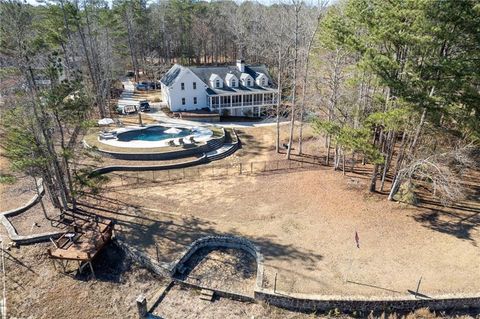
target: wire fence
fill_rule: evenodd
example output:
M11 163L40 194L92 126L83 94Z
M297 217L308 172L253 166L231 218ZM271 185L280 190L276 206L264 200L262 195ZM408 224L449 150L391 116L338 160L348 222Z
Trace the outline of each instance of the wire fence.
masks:
M290 171L297 170L306 170L317 169L322 166L320 160L313 158L302 160L284 160L260 161L241 163L201 165L183 168L165 170L133 171L113 172L109 174L112 186L129 186L142 184L171 182L172 181L208 179L231 176L250 175Z

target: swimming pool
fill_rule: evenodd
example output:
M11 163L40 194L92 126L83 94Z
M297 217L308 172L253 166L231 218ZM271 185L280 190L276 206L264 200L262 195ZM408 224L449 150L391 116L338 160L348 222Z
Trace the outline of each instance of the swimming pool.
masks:
M143 129L133 130L128 131L117 134L117 140L122 142L141 141L160 141L174 138L185 137L192 134L192 130L184 128L176 128L178 131L178 133L169 133L165 131L171 130L171 128L162 126L152 126Z

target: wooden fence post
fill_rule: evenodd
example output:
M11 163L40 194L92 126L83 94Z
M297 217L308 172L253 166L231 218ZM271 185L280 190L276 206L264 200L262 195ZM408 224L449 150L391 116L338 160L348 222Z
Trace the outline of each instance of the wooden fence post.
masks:
M239 166L239 173L241 176L242 172L242 163L240 163Z
M253 162L251 162L250 164L251 168L250 166L251 170L251 174L253 174Z

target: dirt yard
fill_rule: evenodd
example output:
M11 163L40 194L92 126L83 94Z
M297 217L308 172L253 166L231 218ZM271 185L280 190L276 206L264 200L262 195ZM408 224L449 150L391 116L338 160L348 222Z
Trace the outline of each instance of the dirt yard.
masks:
M317 316L310 314L297 313L274 307L265 304L249 303L245 303L222 298L216 299L212 302L205 301L200 299L199 291L187 289L183 289L178 286L174 286L168 293L166 297L155 311L154 314L160 318L177 319L185 319L189 318L193 319L222 318L226 319L243 318L296 319L317 318ZM339 316L339 318L348 318L348 316Z
M384 196L366 194L363 190L368 179L364 176L349 174L345 177L326 168L313 170L252 176L241 176L218 179L183 181L119 189L107 195L113 203L119 201L123 205L128 204L132 208L121 210L117 216L121 219L122 235L135 245L151 253L156 242L162 249L162 259L168 261L175 257L183 246L206 234L225 233L248 237L259 246L266 259L267 286L271 287L274 275L278 274L277 288L284 291L317 294L367 295L374 296L383 295L394 296L405 295L415 290L418 280L422 276L421 292L428 295L475 292L480 291L480 252L477 245L480 239L478 214L479 203L468 203L470 210L460 210L441 207L417 208L386 201ZM355 247L355 231L360 237L360 248Z
M234 249L218 249L204 248L197 251L186 263L186 270L184 274L178 276L178 278L187 282L206 287L253 296L253 289L256 277L256 263L254 258L247 252Z
M364 191L369 167L358 167L355 174L347 172L346 177L326 166L296 170L284 170L254 175L206 177L156 183L132 184L118 188L117 178L112 178L100 198L92 195L82 198L83 208L117 220L117 236L155 257L155 244L160 248L160 261L171 262L193 240L209 234L232 234L248 238L258 245L265 258L265 286L271 288L277 273L277 291L323 294L377 296L399 296L411 294L422 277L419 293L430 296L453 293L458 294L480 292L480 228L479 173L465 177L471 188L469 199L446 208L426 199L417 208L387 201L382 194L370 194ZM10 316L41 318L136 318L134 299L142 292L151 297L165 281L132 263L115 248L106 250L94 265L99 280L87 280L87 276L63 275L56 271L46 255L47 244L36 244L6 251L7 301ZM245 304L222 299L205 305L193 292L174 288L161 304L156 315L172 318L305 318L309 315L291 313L258 304ZM274 154L273 127L239 129L243 147L232 156L215 164L219 165L281 159L285 156ZM222 280L238 273L237 265L241 254L232 258L217 251L194 262L190 276L207 279L206 283L222 289ZM14 184L0 184L2 210L15 207L31 198L34 193L29 181L20 176ZM307 131L306 152L317 155L324 145ZM14 221L20 229L30 230L32 226L31 218L26 215ZM246 289L255 274L247 264L246 269L240 289ZM358 249L355 242L355 232L359 234L360 244ZM32 215L41 219L40 209ZM281 142L285 142L286 133L283 129Z
M135 300L139 294L145 294L149 297L164 283L164 279L153 276L150 272L130 262L115 245L108 246L94 262L97 280L90 280L88 274L77 275L73 272L69 274L63 274L55 270L46 253L47 244L38 244L30 246L25 246L5 252L7 280L7 309L9 318L33 318L37 319L64 318L90 319L95 318L137 318L137 312Z

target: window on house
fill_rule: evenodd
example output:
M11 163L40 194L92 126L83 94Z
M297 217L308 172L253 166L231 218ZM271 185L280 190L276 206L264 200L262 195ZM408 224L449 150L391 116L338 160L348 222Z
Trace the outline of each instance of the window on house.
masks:
M249 78L247 81L247 86L250 87L251 86L251 82Z
M232 80L232 87L236 87L236 81L234 80Z
M185 98L182 98L182 105L185 105L186 103Z
M265 86L265 79L263 78L261 82L262 86Z
M216 80L216 84L215 87L218 88L220 87L220 81L218 80Z
M185 88L185 84L183 83L181 83L181 90L184 90Z
M195 91L196 87L196 82L193 82L193 88Z
M194 104L197 104L197 97L194 97L193 100Z

